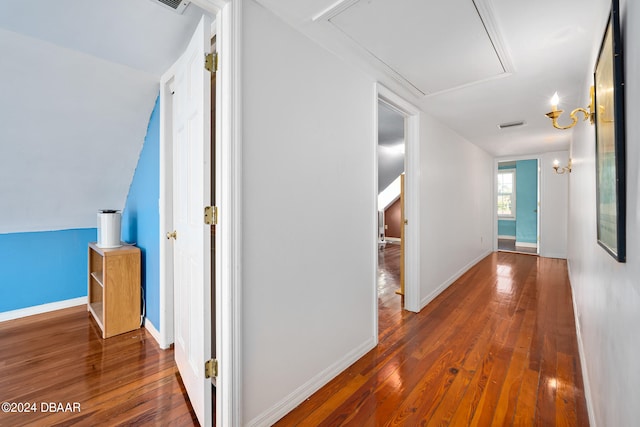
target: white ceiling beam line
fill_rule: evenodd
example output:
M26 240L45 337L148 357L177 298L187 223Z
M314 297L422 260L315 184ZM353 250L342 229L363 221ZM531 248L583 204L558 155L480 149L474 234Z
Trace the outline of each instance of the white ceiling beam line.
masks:
M493 46L506 74L511 74L515 72L515 68L511 59L511 55L505 43L496 20L493 6L491 0L472 0L475 6L479 16L487 32L487 34Z
M328 21L335 16L341 13L347 9L360 1L361 0L339 0L318 14L312 17L312 22L321 21Z

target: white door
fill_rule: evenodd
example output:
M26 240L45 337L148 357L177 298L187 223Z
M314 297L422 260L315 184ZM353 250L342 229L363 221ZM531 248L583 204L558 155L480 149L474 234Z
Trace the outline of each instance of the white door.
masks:
M207 426L212 424L212 381L205 378L205 362L211 358L211 247L210 226L204 224L204 207L210 205L211 191L211 173L210 74L204 67L205 55L210 49L210 18L203 16L186 50L177 63L174 82L173 171L173 216L175 232L174 255L174 306L175 360L191 403L201 425Z

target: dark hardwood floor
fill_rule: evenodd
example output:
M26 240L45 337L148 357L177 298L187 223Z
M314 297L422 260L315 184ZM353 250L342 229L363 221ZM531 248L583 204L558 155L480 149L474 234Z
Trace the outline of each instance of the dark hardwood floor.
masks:
M85 305L58 311L0 323L0 401L14 403L16 412L5 412L6 402L0 414L0 426L71 426L166 425L187 426L198 425L173 361L173 350L162 351L144 328L103 340L97 327L89 317Z
M572 300L565 261L510 253L493 253L471 269L418 314L400 310L400 297L392 293L398 285L392 281L397 275L397 247L388 245L381 256L379 291L379 345L282 419L277 425L322 426L477 426L500 425L534 426L588 426L588 422L572 307Z
M399 246L388 245L380 254L378 291L379 301L379 345L281 420L277 425L324 426L348 425L353 426L447 426L486 425L587 426L588 422L577 347L571 297L565 261L501 252L490 255L465 274L418 314L401 310L402 298L396 294L399 274ZM152 337L143 329L104 340L82 306L0 323L0 402L35 403L35 411L30 413L0 412L0 426L73 426L162 425L190 426L198 425L174 365L172 350L162 351ZM80 412L52 412L49 403L73 410L78 403Z

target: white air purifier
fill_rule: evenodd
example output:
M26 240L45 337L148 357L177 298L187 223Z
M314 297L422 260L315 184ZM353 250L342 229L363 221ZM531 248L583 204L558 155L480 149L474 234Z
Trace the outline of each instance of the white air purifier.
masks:
M97 246L101 248L117 248L123 246L120 239L121 233L121 215L120 211L114 210L105 210L107 209L98 211L97 219L98 221L98 228L97 232L98 236Z

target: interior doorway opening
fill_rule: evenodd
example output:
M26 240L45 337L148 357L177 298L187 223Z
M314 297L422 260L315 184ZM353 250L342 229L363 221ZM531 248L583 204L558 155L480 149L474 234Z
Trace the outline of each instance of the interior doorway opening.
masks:
M392 316L402 310L404 303L404 216L404 193L405 156L406 148L405 137L406 121L405 116L385 102L378 100L378 136L377 155L378 187L378 258L377 281L378 315L378 332L381 336L389 327Z
M399 283L393 287L393 294L398 290L403 294L398 303L401 309L417 312L421 309L420 293L419 242L420 237L419 190L419 169L420 161L419 142L420 110L416 107L382 85L377 83L376 88L375 117L376 153L385 150L395 154L389 157L395 158L396 167L392 169L387 178L383 180L381 170L386 167L380 162L378 154L375 158L375 202L378 219L375 233L379 236L375 240L379 249L382 239L385 246L389 246L390 241L400 242L399 267ZM405 198L400 201L400 233L398 237L390 235L391 223L385 222L383 213L396 200L400 198L403 193ZM395 189L390 192L389 203L378 200L378 196L393 182L396 182ZM381 303L378 299L378 284L376 279L376 289L374 305L376 332L378 332L378 309ZM376 268L374 274L378 275L381 262L379 258L380 252L378 248L375 260ZM391 127L393 131L386 130L384 121L386 116L396 125ZM398 189L402 184L400 177L404 177L404 192Z
M535 255L539 254L539 242L540 228L539 219L540 197L539 161L535 157L530 159L506 160L497 162L496 181L497 247L499 251L522 253Z

